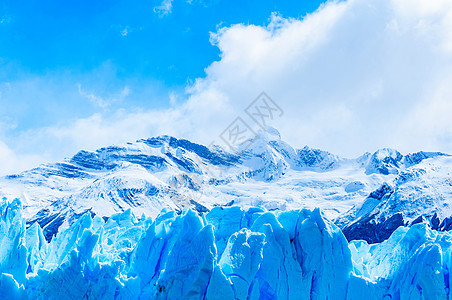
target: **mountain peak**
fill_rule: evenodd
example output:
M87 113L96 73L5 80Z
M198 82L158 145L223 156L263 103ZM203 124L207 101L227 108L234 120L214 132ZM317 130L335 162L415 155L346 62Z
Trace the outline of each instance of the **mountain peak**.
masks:
M396 159L400 158L401 160L402 155L400 152L395 149L391 148L381 148L374 152L373 156L374 155L379 159L384 159L388 157L390 157Z
M373 153L369 158L366 168L366 174L378 173L385 175L393 174L397 174L399 169L403 165L402 163L403 155L395 149L387 148L382 148Z
M266 126L265 129L259 129L256 136L261 137L267 141L279 141L281 140L281 136L279 131L276 129L270 126Z

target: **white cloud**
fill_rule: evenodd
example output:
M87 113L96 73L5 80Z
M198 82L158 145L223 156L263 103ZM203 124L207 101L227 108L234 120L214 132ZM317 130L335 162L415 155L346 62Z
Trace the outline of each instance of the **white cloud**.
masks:
M154 12L158 14L161 17L163 17L171 13L172 11L172 4L173 0L163 0L159 6L154 7Z
M225 115L229 111L238 112L263 89L277 101L286 113L277 124L284 137L295 145L301 146L305 144L326 149L345 156L353 156L382 147L395 147L404 152L423 150L436 150L452 152L450 117L452 113L452 89L448 88L452 74L451 22L452 3L448 1L420 1L416 6L410 1L390 1L352 0L347 2L329 3L302 20L286 20L274 15L268 27L236 25L221 30L211 38L221 50L221 60L208 67L206 77L197 81L190 102L195 103L217 102L213 95L220 98L225 107L213 115ZM212 128L212 120L208 120L203 128Z
M0 139L0 176L9 174L13 174L17 172L35 167L40 163L43 163L49 160L49 157L45 157L42 155L36 154L18 155L3 142Z
M125 28L120 32L121 36L125 37L129 34L129 30L127 26L126 28Z
M93 93L87 92L83 90L81 84L77 84L78 91L79 95L89 100L92 104L101 108L106 108L112 104L113 103L123 101L130 93L130 89L127 85L121 90L120 90L118 94L114 96L109 98L105 98L97 95Z
M274 123L287 141L296 146L308 145L321 148L351 158L382 147L394 147L405 153L426 149L452 153L452 90L450 83L452 79L452 2L445 0L409 0L352 0L345 2L330 2L302 20L285 19L273 14L270 24L266 27L240 24L225 28L212 35L212 42L221 49L221 59L206 68L206 76L187 87L188 98L184 103L179 95L171 94L171 108L163 110L138 111L120 110L110 114L97 114L61 126L44 128L24 133L17 139L18 143L28 143L31 148L50 151L49 156L69 155L82 148L93 149L100 146L162 134L168 134L191 139L208 144L213 140L220 142L218 136L238 115L251 124L243 110L262 91L266 91L286 113Z

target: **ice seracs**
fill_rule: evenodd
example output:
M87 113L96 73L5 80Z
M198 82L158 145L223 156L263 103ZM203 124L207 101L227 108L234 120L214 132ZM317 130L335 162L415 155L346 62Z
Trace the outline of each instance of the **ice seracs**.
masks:
M269 212L262 208L241 209L237 207L225 208L217 207L201 215L191 210L180 212L164 210L154 219L144 217L136 218L130 210L112 216L107 220L87 213L80 217L71 225L61 229L49 243L45 240L42 230L36 223L27 229L21 214L21 202L3 199L0 203L0 296L8 299L241 299L362 299L363 295L371 299L448 299L451 281L449 271L452 265L452 234L434 231L425 223L399 228L385 241L379 244L369 244L364 241L348 242L339 228L324 217L319 209Z

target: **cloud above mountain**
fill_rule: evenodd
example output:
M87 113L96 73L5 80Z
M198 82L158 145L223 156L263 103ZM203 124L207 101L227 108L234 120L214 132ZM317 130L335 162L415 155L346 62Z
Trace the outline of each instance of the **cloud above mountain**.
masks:
M403 152L422 150L452 151L452 127L449 120L452 112L452 2L444 0L382 0L351 0L342 2L328 2L315 12L300 19L284 18L276 14L272 15L269 24L265 26L238 24L223 28L211 34L211 42L221 50L221 58L206 68L206 76L187 86L186 94L171 93L170 108L156 110L123 108L64 123L54 127L45 127L24 132L13 143L23 143L22 148L51 149L48 157L71 154L82 148L91 148L159 134L172 134L208 144L212 141L221 142L220 135L238 116L253 128L257 127L244 111L263 90L285 111L282 116L274 119L272 125L279 129L284 139L295 146L309 145L350 157L382 147L394 147Z
M354 0L346 2L329 3L302 20L280 18L274 15L268 27L238 25L221 29L212 39L222 52L221 60L212 64L207 70L206 78L199 80L189 101L194 103L215 102L213 95L221 99L225 106L235 112L245 107L261 90L265 90L285 110L285 114L276 124L286 139L295 144L308 144L341 154L351 156L384 146L395 147L404 151L413 151L423 149L451 151L452 128L449 121L452 112L451 101L452 91L450 86L452 49L451 3L446 1L381 1ZM223 107L219 111L229 111Z

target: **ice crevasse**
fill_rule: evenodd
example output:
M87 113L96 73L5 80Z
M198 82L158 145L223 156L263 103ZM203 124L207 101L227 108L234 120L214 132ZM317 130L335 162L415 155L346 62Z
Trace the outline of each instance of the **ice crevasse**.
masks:
M415 299L449 299L452 236L448 233L439 233L430 229L426 224L417 224L409 228L399 227L386 242L370 245L363 241L347 242L339 228L324 218L319 209L281 212L269 212L259 208L242 209L238 207L216 208L201 216L189 209L179 213L164 210L155 220L147 217L136 218L129 210L106 219L86 213L70 226L64 226L50 244L46 242L41 228L36 223L28 228L21 214L20 200L9 202L4 199L0 204L0 299L304 299Z

